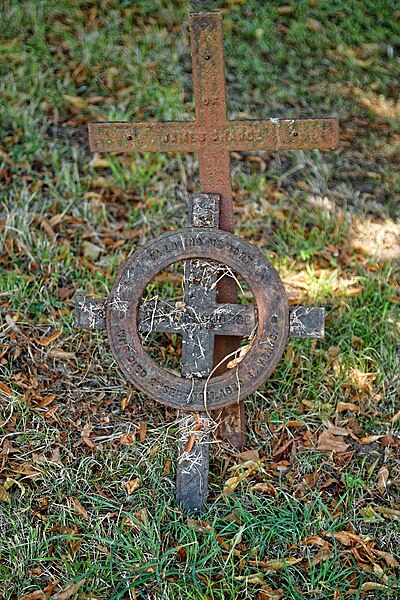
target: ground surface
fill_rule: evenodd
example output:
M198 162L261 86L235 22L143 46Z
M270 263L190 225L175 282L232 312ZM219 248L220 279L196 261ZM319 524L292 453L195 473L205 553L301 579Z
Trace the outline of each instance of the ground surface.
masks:
M222 444L213 444L209 510L201 519L188 518L174 504L176 416L126 386L112 358L103 332L84 332L73 329L73 295L79 293L106 295L121 264L146 238L185 224L185 197L198 183L195 157L182 155L94 156L88 150L86 127L89 119L162 120L193 117L186 3L156 0L94 2L10 0L4 3L0 50L1 122L0 156L1 198L0 266L2 439L0 482L0 598L73 598L197 598L318 599L399 598L399 403L400 109L398 97L400 70L400 14L393 0L282 3L233 0L211 4L223 8L230 117L339 115L342 141L335 152L235 154L232 161L237 233L263 248L284 280L291 302L327 306L326 338L322 341L292 341L273 378L247 403L249 453L238 457ZM171 336L165 356L178 352ZM195 9L211 7L198 1Z

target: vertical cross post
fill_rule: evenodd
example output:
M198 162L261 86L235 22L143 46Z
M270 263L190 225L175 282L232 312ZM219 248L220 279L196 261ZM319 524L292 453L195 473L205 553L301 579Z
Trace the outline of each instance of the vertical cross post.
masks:
M217 131L220 126L227 123L227 109L224 58L222 23L221 13L191 13L190 18L193 79L196 120L204 129ZM220 200L219 228L230 232L234 232L234 217L231 182L230 153L223 144L210 143L206 152L200 153L198 156L201 192L219 194ZM245 443L245 420L244 401L219 411L215 418L220 424L219 433L222 438L226 439L236 448L241 448ZM232 336L219 336L215 341L214 356L214 364L219 365L225 357L230 355L240 346L240 339ZM218 283L217 302L237 303L237 291L236 284L232 278L225 277Z

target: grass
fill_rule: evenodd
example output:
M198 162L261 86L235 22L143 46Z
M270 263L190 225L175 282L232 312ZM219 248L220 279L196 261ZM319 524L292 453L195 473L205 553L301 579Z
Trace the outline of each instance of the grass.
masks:
M326 338L322 341L291 340L276 372L256 394L246 400L249 455L239 456L213 438L209 509L201 518L187 517L174 503L177 415L127 386L113 361L104 332L75 331L72 323L74 294L106 295L121 265L148 237L186 225L186 193L197 189L197 159L189 154L92 157L87 144L87 122L92 119L135 120L191 119L194 113L187 25L189 3L160 0L82 2L67 0L38 2L9 0L2 7L3 24L0 41L0 176L1 180L0 285L0 377L2 444L0 468L0 599L61 598L249 599L396 599L400 596L397 559L400 553L399 504L399 215L400 181L398 172L400 108L398 98L400 16L395 2L276 2L195 2L192 9L223 8L229 109L231 117L339 115L342 141L336 151L237 153L231 158L237 234L261 246L282 277L291 302L327 306ZM349 447L339 454L316 448L326 429ZM177 336L166 336L157 350L172 361L180 357ZM162 293L172 298L180 288L168 282ZM139 479L141 485L130 495L126 483ZM87 253L88 241L99 249L95 258ZM51 343L45 339L61 330Z

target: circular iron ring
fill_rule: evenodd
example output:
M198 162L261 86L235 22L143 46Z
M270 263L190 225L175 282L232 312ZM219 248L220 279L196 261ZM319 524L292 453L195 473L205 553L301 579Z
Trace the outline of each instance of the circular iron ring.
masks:
M285 290L277 272L259 248L230 233L217 229L185 228L164 234L138 249L125 263L116 279L108 299L106 321L109 340L114 357L127 379L148 396L165 405L178 409L199 411L217 409L236 403L259 388L274 370L283 353L288 335L289 310ZM257 305L258 323L256 334L250 349L238 366L208 380L184 378L167 371L157 364L147 353L143 347L137 326L138 309L145 288L159 272L175 262L194 258L221 262L243 277L253 293Z

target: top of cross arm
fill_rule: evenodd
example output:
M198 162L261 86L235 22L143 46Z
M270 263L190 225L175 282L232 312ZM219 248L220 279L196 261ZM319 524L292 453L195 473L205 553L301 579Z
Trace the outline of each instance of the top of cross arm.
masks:
M319 149L332 149L338 144L339 127L337 118L309 118L287 119L270 118L265 120L228 120L216 127L207 127L194 121L182 122L173 121L158 123L140 122L136 123L122 122L94 122L89 125L89 141L91 150L101 152L174 152L178 151L199 153L212 145L224 151L294 150Z

